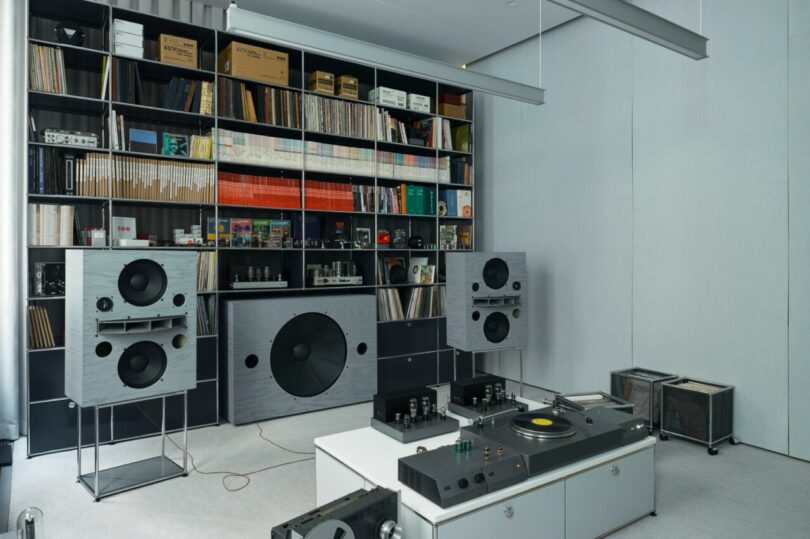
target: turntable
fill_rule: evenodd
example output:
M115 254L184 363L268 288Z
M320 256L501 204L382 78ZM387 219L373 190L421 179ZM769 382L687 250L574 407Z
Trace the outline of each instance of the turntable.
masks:
M509 424L510 428L519 435L531 438L548 439L557 439L572 436L577 433L577 427L567 419L550 413L538 412L534 413L522 414L512 417Z

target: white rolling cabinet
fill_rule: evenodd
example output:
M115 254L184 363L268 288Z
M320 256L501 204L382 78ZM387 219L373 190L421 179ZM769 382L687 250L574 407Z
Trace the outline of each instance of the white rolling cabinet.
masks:
M438 539L469 539L473 537L508 538L556 539L565 537L565 485L563 480L555 483L467 514L461 517L438 526Z
M565 480L565 539L592 539L610 532L654 511L654 448L647 449L570 477Z

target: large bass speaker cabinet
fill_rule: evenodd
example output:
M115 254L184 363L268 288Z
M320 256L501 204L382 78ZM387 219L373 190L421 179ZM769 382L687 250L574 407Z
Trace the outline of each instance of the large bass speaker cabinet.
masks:
M197 313L196 282L197 258L194 252L151 252L143 250L68 250L66 254L66 324L65 395L82 407L108 404L190 389L196 387L196 331Z
M223 401L228 421L238 424L371 400L376 391L377 376L376 311L375 297L370 295L336 295L327 296L234 300L225 302L222 315L227 337L224 355L227 359L226 397Z
M527 343L527 316L525 299L527 295L527 269L525 252L508 252L492 253L475 252L471 253L446 253L447 303L447 341L449 345L464 351L482 351L525 347Z

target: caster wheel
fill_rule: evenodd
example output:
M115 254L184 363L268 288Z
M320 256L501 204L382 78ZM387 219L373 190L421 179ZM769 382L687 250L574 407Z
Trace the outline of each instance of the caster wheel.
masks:
M649 516L656 517L657 517L657 512L655 511L651 511L653 512L649 513Z
M661 432L663 433L659 433L659 438L661 441L665 441L669 440L669 436L668 434Z
M183 477L188 477L189 474L186 472L187 473L183 473L182 476Z
M652 427L648 428L648 433L651 437L652 436L654 431Z
M100 500L100 498L94 498L94 503L98 503Z
M736 438L732 436L729 440L730 445L739 445L741 442Z
M718 454L719 453L718 449L709 447L708 449L707 447L707 451L709 455L714 456Z

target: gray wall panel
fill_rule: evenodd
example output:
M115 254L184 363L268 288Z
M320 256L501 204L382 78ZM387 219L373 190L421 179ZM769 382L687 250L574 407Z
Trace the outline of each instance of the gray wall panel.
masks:
M789 397L790 454L810 461L810 423L806 414L810 408L810 301L810 211L810 152L807 148L810 144L810 3L805 0L789 0L789 149L790 155L789 182L790 204L789 210L790 270Z
M709 38L709 59L697 63L584 18L547 33L543 45L543 81L547 89L547 105L537 108L487 97L478 101L479 249L527 249L531 286L530 342L526 355L528 382L561 390L607 388L609 370L631 364L736 384L736 433L746 442L782 452L788 452L788 296L790 292L790 361L791 453L810 458L810 427L802 416L810 403L810 310L804 301L810 291L810 152L806 151L810 133L810 5L791 0L790 221L788 225L788 0L770 2L718 0L704 3L703 31ZM700 23L699 1L647 0L639 4L696 31ZM537 65L526 60L527 42L474 65L474 69L507 76ZM489 360L487 368L513 378L517 371ZM790 235L790 290L788 286L788 231ZM516 236L514 222L524 223Z
M553 104L540 107L513 104L493 97L485 101L476 132L485 131L487 137L479 161L479 193L486 210L484 226L479 226L479 248L489 250L526 249L530 275L529 314L529 346L524 358L526 379L536 384L562 390L609 389L608 370L630 365L631 219L630 146L631 124L631 38L585 18L567 25L562 31L547 34L543 50L544 84L556 89L548 94ZM474 67L505 76L516 66L528 66L523 76L536 81L536 41L523 44ZM517 378L516 362L491 360L486 367L511 378ZM521 116L515 119L512 107L520 107Z
M786 114L787 2L727 1L705 3L704 32L711 37L710 59L697 63L637 39L634 44L634 296L634 364L735 385L735 432L746 442L780 452L787 452L787 118ZM688 3L671 3L664 7L655 2L651 5L666 17L689 27L697 27L698 12Z

